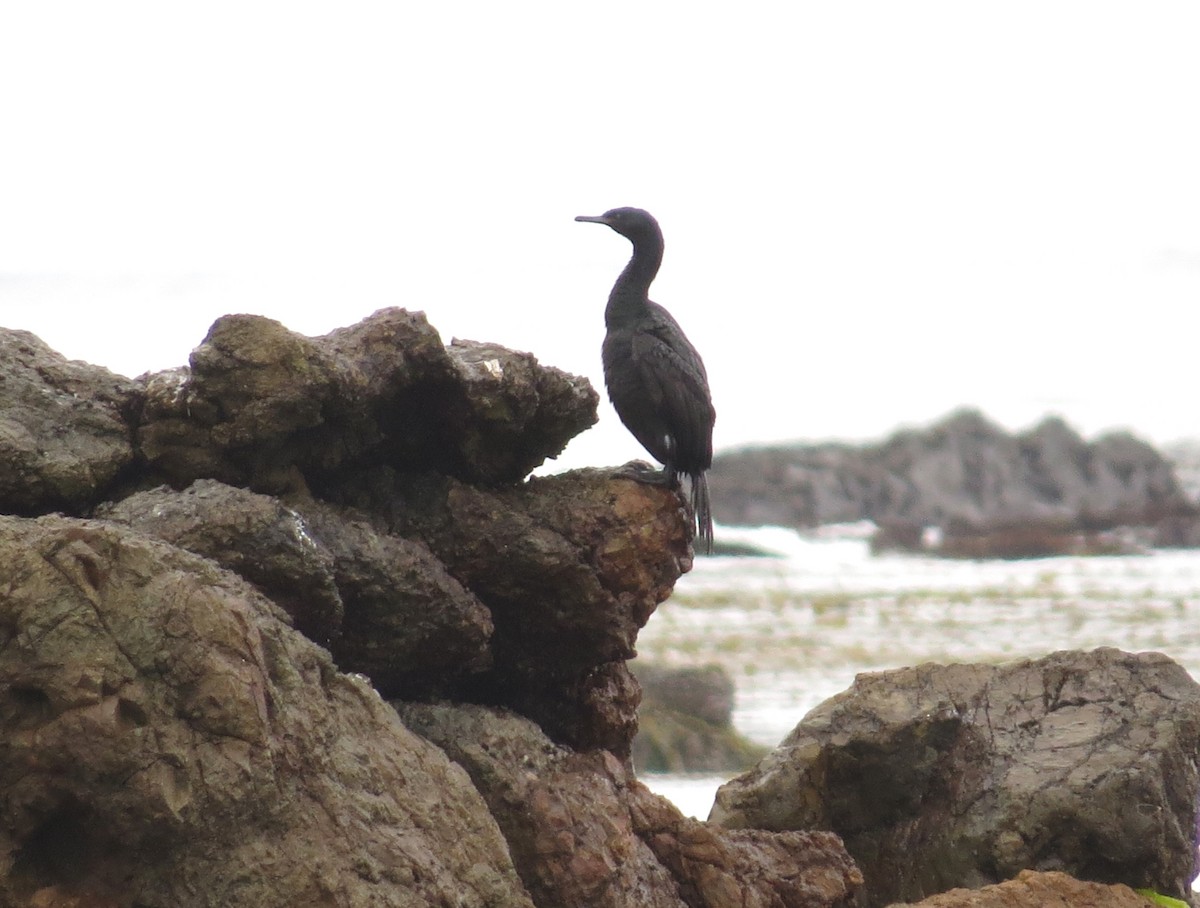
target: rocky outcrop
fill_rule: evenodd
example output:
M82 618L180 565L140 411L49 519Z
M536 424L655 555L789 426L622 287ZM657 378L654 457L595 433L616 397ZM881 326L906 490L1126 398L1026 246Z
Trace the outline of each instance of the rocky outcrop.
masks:
M78 513L98 501L134 460L130 413L139 398L137 384L102 368L67 360L28 332L0 330L0 513L31 515L56 510Z
M595 420L596 396L586 381L540 365L532 356L474 342L443 344L421 314L387 309L350 328L308 339L264 318L221 318L184 368L131 380L63 359L26 334L0 331L0 512L0 550L0 897L3 906L532 905L556 892L594 904L825 906L848 904L858 873L835 835L720 832L689 820L636 783L626 767L641 691L627 667L638 631L691 563L691 520L679 493L589 469L526 481L525 475ZM481 719L479 739L439 737L438 710L507 720L501 733ZM494 744L504 753L493 766L467 752ZM404 723L378 694L400 699Z
M1061 870L1081 879L1143 887L1182 899L1196 871L1195 837L1200 779L1200 686L1166 656L1101 649L1090 653L1068 652L1006 665L928 665L858 676L852 688L818 706L757 768L720 789L710 820L728 828L837 831L863 871L869 905L917 899L955 887L975 888L1011 878L1023 869Z
M639 715L638 733L633 742L632 761L638 772L727 772L748 769L766 753L766 749L754 744L736 731L732 721L735 693L733 678L718 665L673 669L638 661L632 666L643 694Z
M111 524L54 517L25 520L1 517L0 548L5 583L0 605L0 856L0 905L146 905L150 906L431 905L449 904L531 906L499 829L470 780L435 747L405 728L369 685L338 672L326 652L288 627L280 610L244 582L205 559Z
M203 477L266 492L293 490L302 484L321 494L368 466L381 464L406 473L434 470L469 483L498 484L517 482L595 421L596 394L585 380L539 365L533 356L486 344L460 340L446 347L422 314L393 308L320 338L301 337L271 319L242 315L220 318L191 357L190 368L152 375L145 383L137 435L138 450L153 472L177 488Z
M1012 436L971 410L954 414L926 431L905 430L880 443L860 447L842 444L764 448L719 454L709 477L717 521L727 524L806 527L867 519L888 528L894 539L920 545L922 527L941 527L948 541L1031 527L1051 538L1051 550L1074 543L1052 541L1061 535L1093 532L1123 525L1152 525L1169 516L1196 510L1178 484L1169 462L1148 445L1127 434L1117 432L1087 443L1058 418L1049 419L1030 431Z

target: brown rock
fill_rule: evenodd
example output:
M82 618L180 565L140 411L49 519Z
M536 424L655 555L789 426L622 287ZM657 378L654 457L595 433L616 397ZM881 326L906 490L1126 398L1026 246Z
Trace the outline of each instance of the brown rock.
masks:
M273 498L210 480L199 480L180 493L164 486L129 496L118 503L98 508L95 515L123 524L214 561L251 582L292 617L298 629L317 642L328 643L341 629L344 608L334 577L334 559L328 550L315 542L302 516Z
M401 477L385 472L363 477L364 485L348 497L356 506L390 509L390 527L399 535L423 540L451 573L489 609L495 626L492 669L468 680L459 698L510 707L538 722L553 739L583 749L602 747L627 757L635 730L639 689L623 661L634 656L636 635L691 561L691 525L681 495L661 487L615 478L608 471L578 470L498 490L479 489L439 476Z
M753 770L721 788L710 819L731 828L826 829L839 833L866 876L869 905L920 897L960 886L975 888L1007 879L1024 869L1059 869L1086 880L1130 884L1182 898L1195 874L1195 835L1200 776L1200 688L1180 666L1160 654L1102 650L1064 653L1003 665L927 665L859 676L851 688L814 709L775 751Z
M284 624L279 611L243 582L204 559L111 524L50 517L0 522L0 791L0 904L187 906L416 905L531 906L497 827L467 777L436 748L408 732L370 688L336 672L325 653Z
M364 515L315 500L295 501L296 509L304 515L316 545L331 554L337 588L347 607L341 633L330 645L335 659L343 670L364 673L384 696L423 697L451 694L465 679L492 666L491 639L495 628L489 610L449 572L423 542L391 535L376 528Z
M141 453L158 473L178 488L204 477L269 493L336 485L341 476L382 462L406 472L435 469L469 482L499 484L515 482L563 448L569 439L594 422L597 397L586 380L538 364L533 355L462 341L446 349L423 314L385 308L357 325L315 339L301 336L262 316L237 315L220 318L191 356L191 367L149 377L138 439Z
M1080 881L1060 872L1038 872L1026 870L1021 872L1016 879L974 890L956 889L913 903L896 903L888 908L1150 908L1151 902L1123 884L1109 885Z
M667 908L802 908L851 904L861 878L835 835L819 833L728 832L682 816L676 808L644 787L612 755L602 751L579 753L552 743L527 719L484 707L396 704L406 724L438 745L466 769L490 807L507 840L519 873L537 904L595 908L631 905Z
M32 515L59 510L79 514L102 497L133 459L132 437L124 414L136 406L136 384L103 368L66 359L29 332L0 329L0 512Z
M96 513L209 558L244 577L293 617L297 628L316 641L330 647L341 670L366 673L378 689L391 696L427 696L447 689L462 677L490 665L491 617L485 608L450 575L424 544L376 531L364 516L304 497L289 508L276 499L209 480L199 480L180 493L165 487L135 494Z

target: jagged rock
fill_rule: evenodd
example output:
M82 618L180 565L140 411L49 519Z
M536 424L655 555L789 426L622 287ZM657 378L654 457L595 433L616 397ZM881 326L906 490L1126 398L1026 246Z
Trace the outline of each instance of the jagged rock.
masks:
M751 908L850 905L861 878L836 837L827 833L727 832L682 816L672 805L648 791L620 762L604 751L581 753L551 743L532 722L512 714L482 707L405 704L396 705L406 725L444 749L450 757L465 768L496 817L524 883L537 904L595 908L632 905L663 908Z
M203 477L270 493L336 484L343 475L381 463L406 471L438 470L466 481L492 485L516 482L547 458L557 455L571 437L595 422L597 397L586 380L538 364L533 356L490 345L459 341L446 348L423 314L385 308L356 325L318 338L304 337L260 316L236 315L220 318L191 357L191 368L148 376L138 438L140 452L155 471L177 488Z
M1108 885L1077 880L1061 872L1036 872L1027 870L1020 873L1016 879L974 890L956 889L913 903L896 903L888 908L1151 908L1152 903L1125 885Z
M36 519L0 518L0 791L0 904L183 906L400 906L456 905L532 907L498 828L468 777L436 748L409 732L369 687L335 671L326 653L286 625L283 614L247 584L207 560L115 525L50 516Z
M78 514L100 499L133 459L132 437L125 413L136 405L137 391L135 384L100 367L68 360L28 332L0 328L0 512L30 515L57 510Z
M180 493L164 486L129 496L118 503L97 508L96 516L124 524L210 559L245 578L292 616L298 629L317 642L327 643L341 631L344 608L334 576L334 559L328 550L315 542L301 516L273 498L210 480L199 480Z
M691 524L681 495L665 488L613 477L610 471L578 470L554 476L534 478L519 486L492 490L469 486L443 475L398 475L388 471L360 475L361 487L341 486L347 504L383 514L389 531L424 541L450 572L490 610L495 627L492 643L493 668L466 680L458 693L462 699L509 706L538 722L554 739L580 748L603 747L626 757L635 731L639 690L624 661L634 656L636 635L691 562Z
M720 788L710 820L731 828L826 829L839 833L864 873L869 905L922 897L954 887L974 888L1008 879L1023 869L1063 870L1082 879L1138 886L1182 898L1196 872L1194 840L1200 779L1200 688L1180 666L1161 654L1102 650L1064 653L1003 665L927 665L859 676L849 690L816 707L759 767Z
M1088 444L1058 418L1049 419L1028 432L1011 435L973 411L961 411L926 430L902 430L881 443L859 446L840 444L763 448L728 453L717 456L709 476L717 521L732 525L775 525L803 527L868 519L891 528L953 526L967 534L1027 524L1049 527L1061 524L1066 532L1093 531L1126 524L1150 525L1169 515L1195 510L1176 480L1170 463L1150 446L1125 433L1113 433Z

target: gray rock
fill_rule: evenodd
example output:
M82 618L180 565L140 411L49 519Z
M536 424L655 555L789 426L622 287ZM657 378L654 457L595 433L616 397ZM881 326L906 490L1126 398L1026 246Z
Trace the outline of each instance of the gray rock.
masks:
M1061 870L1082 879L1147 887L1181 899L1195 874L1195 835L1200 778L1200 686L1166 656L1103 650L1064 653L1005 665L927 665L859 676L851 688L814 709L775 751L751 772L721 788L710 819L729 828L826 829L839 833L864 872L870 905L920 898L954 887L974 888L1008 879L1022 869Z
M975 411L960 411L926 430L904 430L879 443L860 446L836 444L763 448L724 453L715 458L710 480L717 520L731 525L777 525L803 527L868 519L889 526L942 526L959 533L1038 523L1066 530L1108 528L1122 524L1149 525L1166 516L1193 509L1174 476L1171 464L1150 446L1124 433L1106 435L1089 444L1059 419L1049 419L1028 432L1013 435L992 424Z
M100 367L66 359L29 332L0 329L0 512L31 515L58 510L79 514L100 499L134 458L131 433L125 413L135 407L139 391L135 383Z

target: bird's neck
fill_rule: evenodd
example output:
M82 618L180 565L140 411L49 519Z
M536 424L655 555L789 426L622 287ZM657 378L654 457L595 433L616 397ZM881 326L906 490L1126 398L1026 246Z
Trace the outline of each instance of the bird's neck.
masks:
M649 288L659 270L663 255L662 242L647 244L635 243L632 257L613 286L605 312L606 327L614 327L629 319L638 317L646 312L649 302Z

